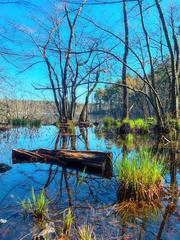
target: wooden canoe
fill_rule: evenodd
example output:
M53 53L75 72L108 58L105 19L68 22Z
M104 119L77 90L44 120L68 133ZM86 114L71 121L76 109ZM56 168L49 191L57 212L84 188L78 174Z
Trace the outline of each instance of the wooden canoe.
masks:
M13 149L12 154L13 164L20 163L35 163L37 162L42 163L53 164L61 166L68 168L75 169L82 171L87 171L85 172L109 178L113 177L112 176L112 162L111 164L112 157L112 153L108 152L94 151L86 151L64 150L53 150L43 149L33 150Z

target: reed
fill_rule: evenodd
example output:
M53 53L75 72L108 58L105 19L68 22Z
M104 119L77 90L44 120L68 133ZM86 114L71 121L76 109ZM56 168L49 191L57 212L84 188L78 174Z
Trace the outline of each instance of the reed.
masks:
M111 117L106 117L102 119L104 120L103 121L104 127L109 128L113 125L114 121L115 120Z
M95 234L93 230L93 227L90 225L83 225L80 227L79 228L78 232L79 238L77 239L82 240L96 240L96 238Z
M46 197L44 188L39 195L36 195L33 187L32 190L32 199L28 198L25 200L21 201L21 205L24 211L26 217L29 214L33 216L35 218L39 220L43 220L47 217L48 211L48 206L50 202Z
M63 234L69 238L71 234L71 231L72 225L74 222L74 216L72 211L71 208L66 209L63 213Z
M157 160L151 151L146 148L142 148L140 151L129 159L124 159L117 164L117 177L119 181L118 197L120 201L127 199L133 199L139 201L144 200L148 201L152 201L155 199L159 199L161 192L163 188L163 177L165 173L165 166L163 158Z
M124 119L122 123L123 124L129 124L130 128L133 129L135 128L134 120L130 119Z
M140 129L141 130L148 131L148 127L149 128L147 123L146 120L139 118L140 119L135 119L134 121L134 125L135 129Z
M12 126L15 127L27 127L25 126L34 127L40 127L41 123L41 120L37 119L23 119L15 118L17 119L12 119L11 122Z

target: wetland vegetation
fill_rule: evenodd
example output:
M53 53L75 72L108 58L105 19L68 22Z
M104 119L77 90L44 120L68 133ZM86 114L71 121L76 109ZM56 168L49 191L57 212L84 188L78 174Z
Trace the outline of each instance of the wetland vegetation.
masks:
M121 136L111 134L108 129L93 128L83 129L76 127L74 135L59 135L59 129L54 126L43 126L39 128L13 128L1 134L1 160L13 168L0 175L0 179L3 183L0 196L1 206L1 219L7 219L6 223L0 225L0 233L3 239L23 238L27 235L27 239L37 236L52 239L98 239L125 238L134 239L140 236L144 239L177 239L179 234L178 226L179 218L178 208L179 162L179 142L178 137L171 142L165 143L158 135L128 135L125 139ZM21 163L11 162L11 151L14 147L30 149L45 148L55 149L63 147L70 149L94 149L113 152L112 166L112 174L104 177L92 171L88 172L84 169L80 169L76 167L47 163Z
M27 0L7 1L0 1L1 14L0 21L1 32L0 37L0 183L0 240L7 240L114 240L118 239L125 240L143 239L154 240L179 240L180 230L179 194L180 178L180 129L179 106L180 55L179 38L180 34L179 19L180 7L179 0L170 1L166 0L102 0L61 0L43 0Z

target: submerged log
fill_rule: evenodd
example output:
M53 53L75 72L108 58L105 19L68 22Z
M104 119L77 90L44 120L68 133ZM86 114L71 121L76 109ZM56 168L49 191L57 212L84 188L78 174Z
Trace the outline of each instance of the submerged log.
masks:
M89 173L102 176L104 177L111 178L112 176L112 163L111 161L112 157L112 153L108 152L92 151L86 151L64 150L51 150L45 149L31 150L31 151L19 149L14 149L12 152L13 164L20 163L34 163L38 162L43 163L53 164L68 168L75 169Z

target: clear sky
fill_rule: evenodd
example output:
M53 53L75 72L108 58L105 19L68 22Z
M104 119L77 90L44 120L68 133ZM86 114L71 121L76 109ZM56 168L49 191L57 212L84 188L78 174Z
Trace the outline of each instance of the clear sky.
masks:
M10 49L11 52L24 54L28 53L32 50L27 38L13 31L13 23L16 26L23 26L32 30L37 29L34 19L39 18L42 22L46 23L46 14L43 13L54 11L54 6L60 9L62 5L63 0L56 1L42 0L31 0L29 4L0 4L1 37L0 38L2 51ZM10 91L7 95L11 95L15 98L38 99L40 100L49 99L53 99L50 91L41 91L35 90L33 86L37 86L41 85L45 86L49 86L49 81L46 66L42 63L36 65L23 73L20 72L26 68L26 58L24 61L16 56L9 57L3 56L7 59L0 58L0 75L5 76L0 89L0 98L6 95L2 89L6 86L11 86ZM100 25L122 37L123 37L122 10L122 3L117 4L97 5L86 5L83 11L83 16L87 16L92 19ZM139 17L137 7L134 7L137 2L128 2L129 28L130 26L131 41L137 35L139 34ZM146 24L153 34L155 32L157 21L157 13L155 7L152 7L145 12L146 16ZM102 35L102 31L97 29L92 25L84 21L85 31L90 32L95 37ZM180 4L180 0L168 1L170 0L162 0L161 2L164 13L168 14L168 6L172 1ZM111 38L106 41L107 47L116 43L115 39ZM116 50L121 56L123 53L123 45L120 45ZM151 6L154 2L154 0L146 0L144 5ZM117 78L120 78L121 74L121 67L120 65L116 72ZM71 3L69 7L73 8L77 7L77 5ZM89 0L88 3L95 2L101 2L103 1ZM133 58L129 57L129 62L133 64ZM80 0L68 1L71 2L82 2ZM79 88L79 93L83 91L83 87ZM9 40L4 38L4 36L8 36ZM79 100L83 102L83 97ZM68 33L64 32L64 36ZM111 75L114 79L116 77Z

